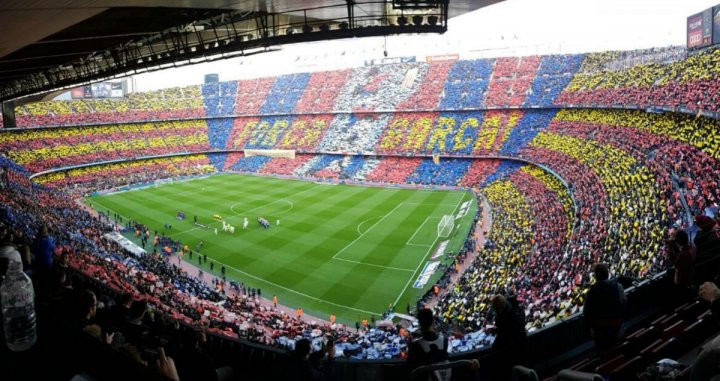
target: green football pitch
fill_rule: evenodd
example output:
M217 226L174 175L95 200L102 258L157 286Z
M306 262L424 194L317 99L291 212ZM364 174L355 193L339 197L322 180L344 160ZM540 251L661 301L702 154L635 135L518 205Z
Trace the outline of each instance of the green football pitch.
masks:
M200 251L211 260L199 268L209 273L209 262L215 261L214 274L219 275L220 264L225 265L227 278L261 290L264 297L278 296L279 303L292 308L302 307L305 312L326 319L330 313L336 314L339 321L350 324L373 315L377 318L392 304L403 314L408 304L412 306L441 274L438 270L423 288L415 288L415 283L441 241L437 227L443 215L457 215L466 201L471 201L467 214L456 222L445 252L456 253L465 240L477 208L471 192L452 190L408 189L339 185L234 174L223 174L204 178L177 182L88 198L86 202L98 211L113 212L141 223L187 245L193 250L201 240L205 242ZM222 232L222 224L212 217L219 214L224 221L235 226L235 233ZM271 226L266 230L257 223L258 216L267 219ZM251 222L246 230L241 229L244 216ZM446 265L452 261L451 253L440 259ZM184 222L175 218L179 210L186 214ZM193 216L208 229L193 224ZM193 260L185 259L198 266L195 254ZM164 230L164 224L171 224L171 230Z

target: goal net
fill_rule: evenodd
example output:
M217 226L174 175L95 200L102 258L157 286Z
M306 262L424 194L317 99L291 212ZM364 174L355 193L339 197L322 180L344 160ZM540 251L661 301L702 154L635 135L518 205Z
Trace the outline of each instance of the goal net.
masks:
M438 232L438 237L445 238L449 237L454 227L454 219L452 215L444 215L441 219L437 226Z

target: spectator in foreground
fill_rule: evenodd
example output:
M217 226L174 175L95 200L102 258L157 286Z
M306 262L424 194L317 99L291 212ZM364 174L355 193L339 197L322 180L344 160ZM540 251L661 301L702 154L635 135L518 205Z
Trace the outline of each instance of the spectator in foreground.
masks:
M717 274L717 265L715 260L720 256L720 232L716 228L716 222L711 218L705 215L696 215L695 222L700 230L695 237L693 241L697 251L695 265L697 282L700 283L711 280L712 277Z
M492 369L493 379L502 380L511 379L512 366L524 363L525 357L527 350L527 334L525 328L525 316L524 311L514 297L507 297L500 295L496 295L491 299L491 304L495 314L496 336L492 346Z
M410 344L409 348L407 362L411 371L421 366L443 363L448 363L448 353L449 349L448 342L448 338L441 333L437 333L434 328L434 318L432 310L425 308L418 311L417 318L420 329L421 337ZM452 374L450 368L443 370L437 370L428 375L428 380L439 381L450 381Z
M298 381L319 381L332 379L332 375L334 360L334 343L332 339L328 339L326 346L324 350L311 353L311 342L307 339L300 339L295 344L295 348L290 356L290 361L286 378L287 380ZM327 353L327 357L323 360Z
M675 272L674 277L674 283L682 289L688 288L692 285L694 278L694 268L696 256L696 247L690 242L688 234L683 230L678 230L675 234L672 240L667 243L668 253L668 258L673 264Z
M38 233L32 245L32 259L34 279L36 287L36 294L42 294L51 288L51 272L53 261L53 257L55 249L55 242L53 237L49 236L47 227L44 225L39 228Z
M595 283L591 286L586 295L583 311L584 318L589 323L597 351L603 352L611 348L623 336L623 315L626 303L626 297L623 287L614 279L609 279L609 269L607 265L602 263L594 264L593 272L595 277Z
M34 264L41 270L49 270L52 265L55 248L55 243L53 237L49 236L47 226L41 226L33 244Z
M713 379L720 374L720 336L712 341L704 345L700 353L693 364L690 381L701 381ZM720 323L720 289L715 283L709 282L705 282L700 287L699 292L699 296L703 299L711 303L712 316Z

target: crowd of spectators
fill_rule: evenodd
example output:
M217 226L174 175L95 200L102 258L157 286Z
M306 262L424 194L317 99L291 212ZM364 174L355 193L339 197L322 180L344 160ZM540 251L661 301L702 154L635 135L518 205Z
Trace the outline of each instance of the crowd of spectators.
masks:
M203 117L228 117L238 115L289 115L293 114L403 111L462 110L504 107L566 105L609 106L621 105L683 107L693 110L717 111L716 86L713 79L717 71L719 50L711 49L689 56L683 47L670 47L642 50L565 55L531 56L468 60L388 64L325 72L289 74L276 77L223 82L146 92L134 92L123 98L92 99L41 102L22 105L16 108L18 125L22 127L51 126L187 119Z
M264 344L291 347L301 338L309 339L316 347L328 334L335 340L338 354L354 358L390 358L400 356L406 349L406 342L394 327L381 329L370 327L360 332L352 332L340 324L327 325L307 322L260 303L256 295L239 293L230 295L212 288L197 277L190 275L170 261L161 253L137 256L125 251L118 245L102 237L105 232L113 230L112 216L94 218L72 200L47 188L30 182L24 169L5 157L0 157L0 164L5 172L0 211L1 221L20 239L33 237L38 233L37 226L48 226L50 235L54 237L55 247L54 254L57 262L104 284L117 292L132 294L135 299L144 301L159 315L190 324L199 324L212 332L231 338L243 338Z
M540 57L536 56L528 56L524 57L508 57L496 59L492 79L489 84L487 98L484 103L486 107L518 106L522 104L535 77L540 61Z
M577 312L580 301L577 297L569 299L565 298L569 290L576 291L580 284L580 279L571 279L577 275L561 271L559 262L564 254L573 228L574 208L568 191L558 179L533 166L523 166L518 170L508 172L505 176L497 178L481 189L491 207L492 227L484 248L457 284L452 286L446 297L442 298L435 310L444 324L451 327L456 326L473 333L455 344L472 347L479 344L468 340L486 329L486 325L494 321L489 301L492 295L505 293L514 295L524 308L527 319L526 329L531 332L546 325ZM557 287L547 287L548 280L555 276L563 280Z
M0 134L0 151L8 152L10 158L34 172L55 168L113 160L134 158L144 156L161 155L175 153L205 151L209 149L207 124L202 120L187 120L168 122L138 123L64 128L15 130Z
M584 73L592 73L604 71L616 71L628 69L635 66L656 64L660 65L664 65L683 60L687 57L687 49L681 46L671 46L665 47L624 51L611 51L591 53L586 54L579 72Z
M171 119L190 119L204 116L203 101L199 86L190 86L182 88L172 88L148 92L134 92L124 98L88 99L65 101L54 101L30 103L16 108L16 122L19 127L36 127L57 126L147 121L157 121Z
M648 52L627 53L618 62L614 54L589 55L584 66L555 101L559 105L617 106L686 108L692 110L718 111L718 87L716 79L720 64L720 49L713 48L682 59L682 53L676 49L667 50L667 55ZM629 66L622 62L639 62L645 60L651 63ZM644 56L651 57L646 59L640 58Z
M188 322L202 321L228 336L291 347L299 336L317 341L326 333L338 340L335 347L358 358L396 357L405 349L396 332L373 329L359 336L341 327L310 325L266 307L249 297L223 297L159 257L135 258L100 237L109 227L87 215L63 196L28 182L26 169L35 172L63 166L163 154L230 148L287 148L323 154L299 154L294 160L237 154L164 158L93 166L43 175L37 181L78 194L161 178L207 173L224 169L311 178L429 185L478 186L492 207L493 225L480 256L435 308L443 324L462 327L469 334L454 344L465 349L486 343L485 326L494 319L489 297L511 291L522 303L530 332L580 311L591 265L597 262L613 263L616 275L640 279L666 268L669 260L661 255L663 240L694 223L689 218L720 202L719 121L687 115L623 110L461 110L467 108L559 104L615 105L619 104L666 105L717 110L715 80L720 50L709 50L684 59L682 48L642 52L534 57L373 66L344 71L281 76L277 78L222 83L132 96L132 100L55 102L23 107L27 116L53 124L110 122L107 116L117 113L141 120L187 112L215 119L18 130L0 134L0 147L13 161L1 159L10 192L1 195L3 217L30 237L39 218L49 222L58 241L58 253L71 267L148 301L159 311ZM567 182L569 188L540 168L502 161L464 158L414 158L417 154L517 156L552 169ZM438 104L441 112L373 112L414 107L435 109ZM223 118L232 113L261 114L256 117ZM322 112L327 114L292 116L296 112ZM169 111L156 106L168 99ZM376 153L408 156L373 157Z
M332 111L336 97L345 85L352 72L350 69L333 71L321 72L311 74L301 98L297 102L295 106L294 112L299 114L312 113L327 113Z
M436 314L442 323L451 326L455 324L470 332L483 331L493 320L489 303L490 297L510 284L521 264L527 260L526 253L530 250L535 222L526 216L531 216L530 206L514 185L506 180L499 180L482 189L485 198L491 206L492 214L492 226L484 248L460 279L439 302L435 309Z
M457 186L461 184L461 181L471 162L469 159L456 159L444 160L442 165L435 164L432 159L424 159L417 167L413 173L404 180L411 184L436 185L440 185Z
M214 167L209 164L208 155L190 155L186 156L157 158L84 167L41 175L33 180L39 183L51 187L64 189L72 195L86 195L96 191L116 188L121 186L151 182L159 179L208 174L214 172Z
M574 162L585 167L581 172L590 172L597 177L595 187L601 187L604 191L593 194L596 200L603 198L603 203L596 202L597 207L603 207L597 213L607 220L602 229L598 226L592 231L583 232L582 237L586 239L593 238L594 242L588 247L592 255L617 264L617 271L621 274L636 277L643 277L663 267L663 260L658 254L664 234L663 229L669 227L670 221L663 209L659 190L648 168L639 163L628 153L619 149L572 137L551 132L541 132L531 144L532 148L545 148L544 157L532 154L527 156L558 171L562 175L569 167L561 167L559 160Z
M317 145L316 150L322 152L332 152L365 154L373 152L376 143L390 120L392 115L388 113L382 114L344 114L336 115L333 119L319 144Z

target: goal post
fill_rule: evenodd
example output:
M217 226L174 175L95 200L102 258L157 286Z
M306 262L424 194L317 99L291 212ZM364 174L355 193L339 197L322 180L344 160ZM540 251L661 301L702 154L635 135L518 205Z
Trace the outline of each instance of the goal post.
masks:
M454 227L454 219L452 215L444 215L439 222L437 227L438 233L438 237L445 238L449 237Z

